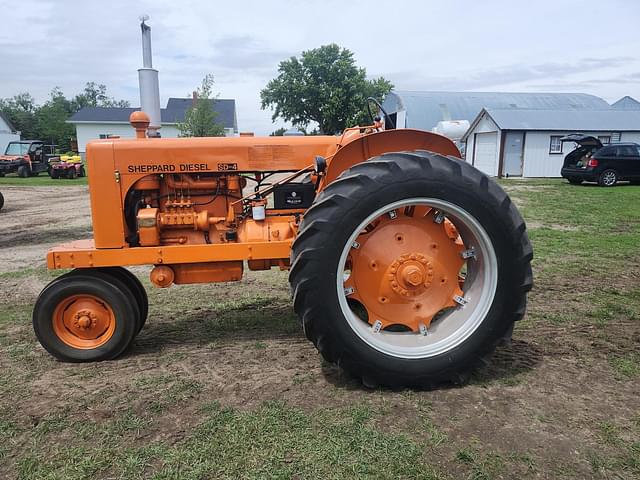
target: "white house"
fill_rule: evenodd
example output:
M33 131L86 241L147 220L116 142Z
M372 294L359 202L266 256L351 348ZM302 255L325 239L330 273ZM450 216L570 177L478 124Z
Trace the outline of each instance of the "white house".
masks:
M14 141L20 141L20 132L16 131L15 127L11 123L9 119L0 111L0 155L4 153L9 142Z
M640 142L640 109L610 107L602 110L551 109L483 108L474 120L462 139L466 143L465 160L488 175L502 177L559 177L565 155L574 147L573 143L561 143L560 138L571 133L581 133L598 137L603 143L628 142Z
M114 135L126 138L135 138L135 132L129 123L129 117L132 112L141 109L135 108L84 107L73 115L67 122L75 125L79 152L84 153L87 143L92 140L108 137ZM161 115L162 127L160 131L161 136L167 138L176 138L180 134L176 125L184 120L185 114L194 101L190 98L169 98L166 108L161 109ZM238 133L237 118L235 100L231 99L214 99L213 109L217 113L216 122L224 124L226 136L232 136Z

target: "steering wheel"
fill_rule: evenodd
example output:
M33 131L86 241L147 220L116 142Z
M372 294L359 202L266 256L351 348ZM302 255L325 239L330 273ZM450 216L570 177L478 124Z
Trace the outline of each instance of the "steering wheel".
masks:
M391 118L378 101L372 97L368 97L367 100L367 110L370 118L373 123L379 121L379 117L374 115L371 109L371 103L374 103L379 109L383 113L385 121L385 125L389 126L389 128L394 129L396 128L395 122Z

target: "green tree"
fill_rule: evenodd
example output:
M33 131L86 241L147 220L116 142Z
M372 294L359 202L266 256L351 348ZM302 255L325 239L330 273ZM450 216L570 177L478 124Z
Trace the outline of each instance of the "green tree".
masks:
M224 126L216 121L218 115L214 108L215 97L213 93L214 78L212 74L207 74L202 81L201 86L196 89L194 101L193 105L186 111L184 122L178 124L178 128L182 137L200 137L225 136Z
M130 103L125 100L116 100L115 98L107 96L107 87L103 84L97 84L94 82L87 82L82 92L76 95L71 102L73 106L72 108L74 112L79 110L84 107L113 107L126 108L130 107Z
M87 82L83 91L71 100L67 99L59 87L55 87L50 94L50 98L42 105L37 105L34 99L30 94L25 92L6 99L0 99L0 109L21 134L22 139L39 139L60 145L61 148L69 150L71 138L75 136L74 126L65 122L71 115L83 107L88 106L113 107L129 107L129 102L122 100L117 100L107 95L107 89L105 85Z
M261 92L262 109L271 108L274 112L271 120L275 121L278 117L290 122L295 126L304 129L312 122L318 123L320 134L338 134L348 127L358 125L366 125L371 123L366 112L366 98L373 97L380 101L394 86L382 77L371 80L367 79L365 69L357 66L352 52L335 44L330 44L311 50L302 52L300 59L293 57L280 63L277 77L269 82Z
M0 110L5 114L16 129L21 132L22 137L31 139L37 136L36 116L37 106L34 99L29 93L24 92L10 98L4 99L0 99Z
M50 94L50 99L37 109L36 116L36 123L39 138L47 142L58 145L61 150L66 151L70 150L71 140L75 135L75 130L74 126L66 122L73 112L74 108L73 102L67 99L59 87L55 87Z

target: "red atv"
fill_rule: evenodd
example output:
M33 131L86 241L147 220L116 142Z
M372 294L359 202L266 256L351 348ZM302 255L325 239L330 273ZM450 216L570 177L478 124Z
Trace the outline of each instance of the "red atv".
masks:
M79 155L63 155L58 158L50 160L49 167L49 176L54 179L59 178L64 178L73 179L77 177L83 177L86 175L85 170Z
M25 178L31 176L36 176L42 172L47 172L49 168L49 161L60 158L55 153L55 145L45 145L44 142L37 140L27 140L25 141L15 141L8 144L4 155L0 155L0 177L10 173L17 173L20 177Z

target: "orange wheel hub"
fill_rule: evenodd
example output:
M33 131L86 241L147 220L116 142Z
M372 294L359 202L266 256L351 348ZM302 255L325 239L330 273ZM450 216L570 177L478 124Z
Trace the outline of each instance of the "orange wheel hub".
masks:
M100 298L90 295L73 295L63 300L55 309L52 320L54 332L61 341L67 345L79 349L93 349L105 344L113 335L116 325L115 316L110 306Z
M368 312L368 322L372 325L379 321L382 329L392 326L402 326L412 331L419 331L422 326L428 327L436 314L445 309L459 306L455 299L463 297L462 287L463 281L459 275L465 261L462 256L464 245L454 225L433 209L423 206L409 206L379 217L358 236L351 249L346 268L351 272L344 284L346 297L360 302Z

